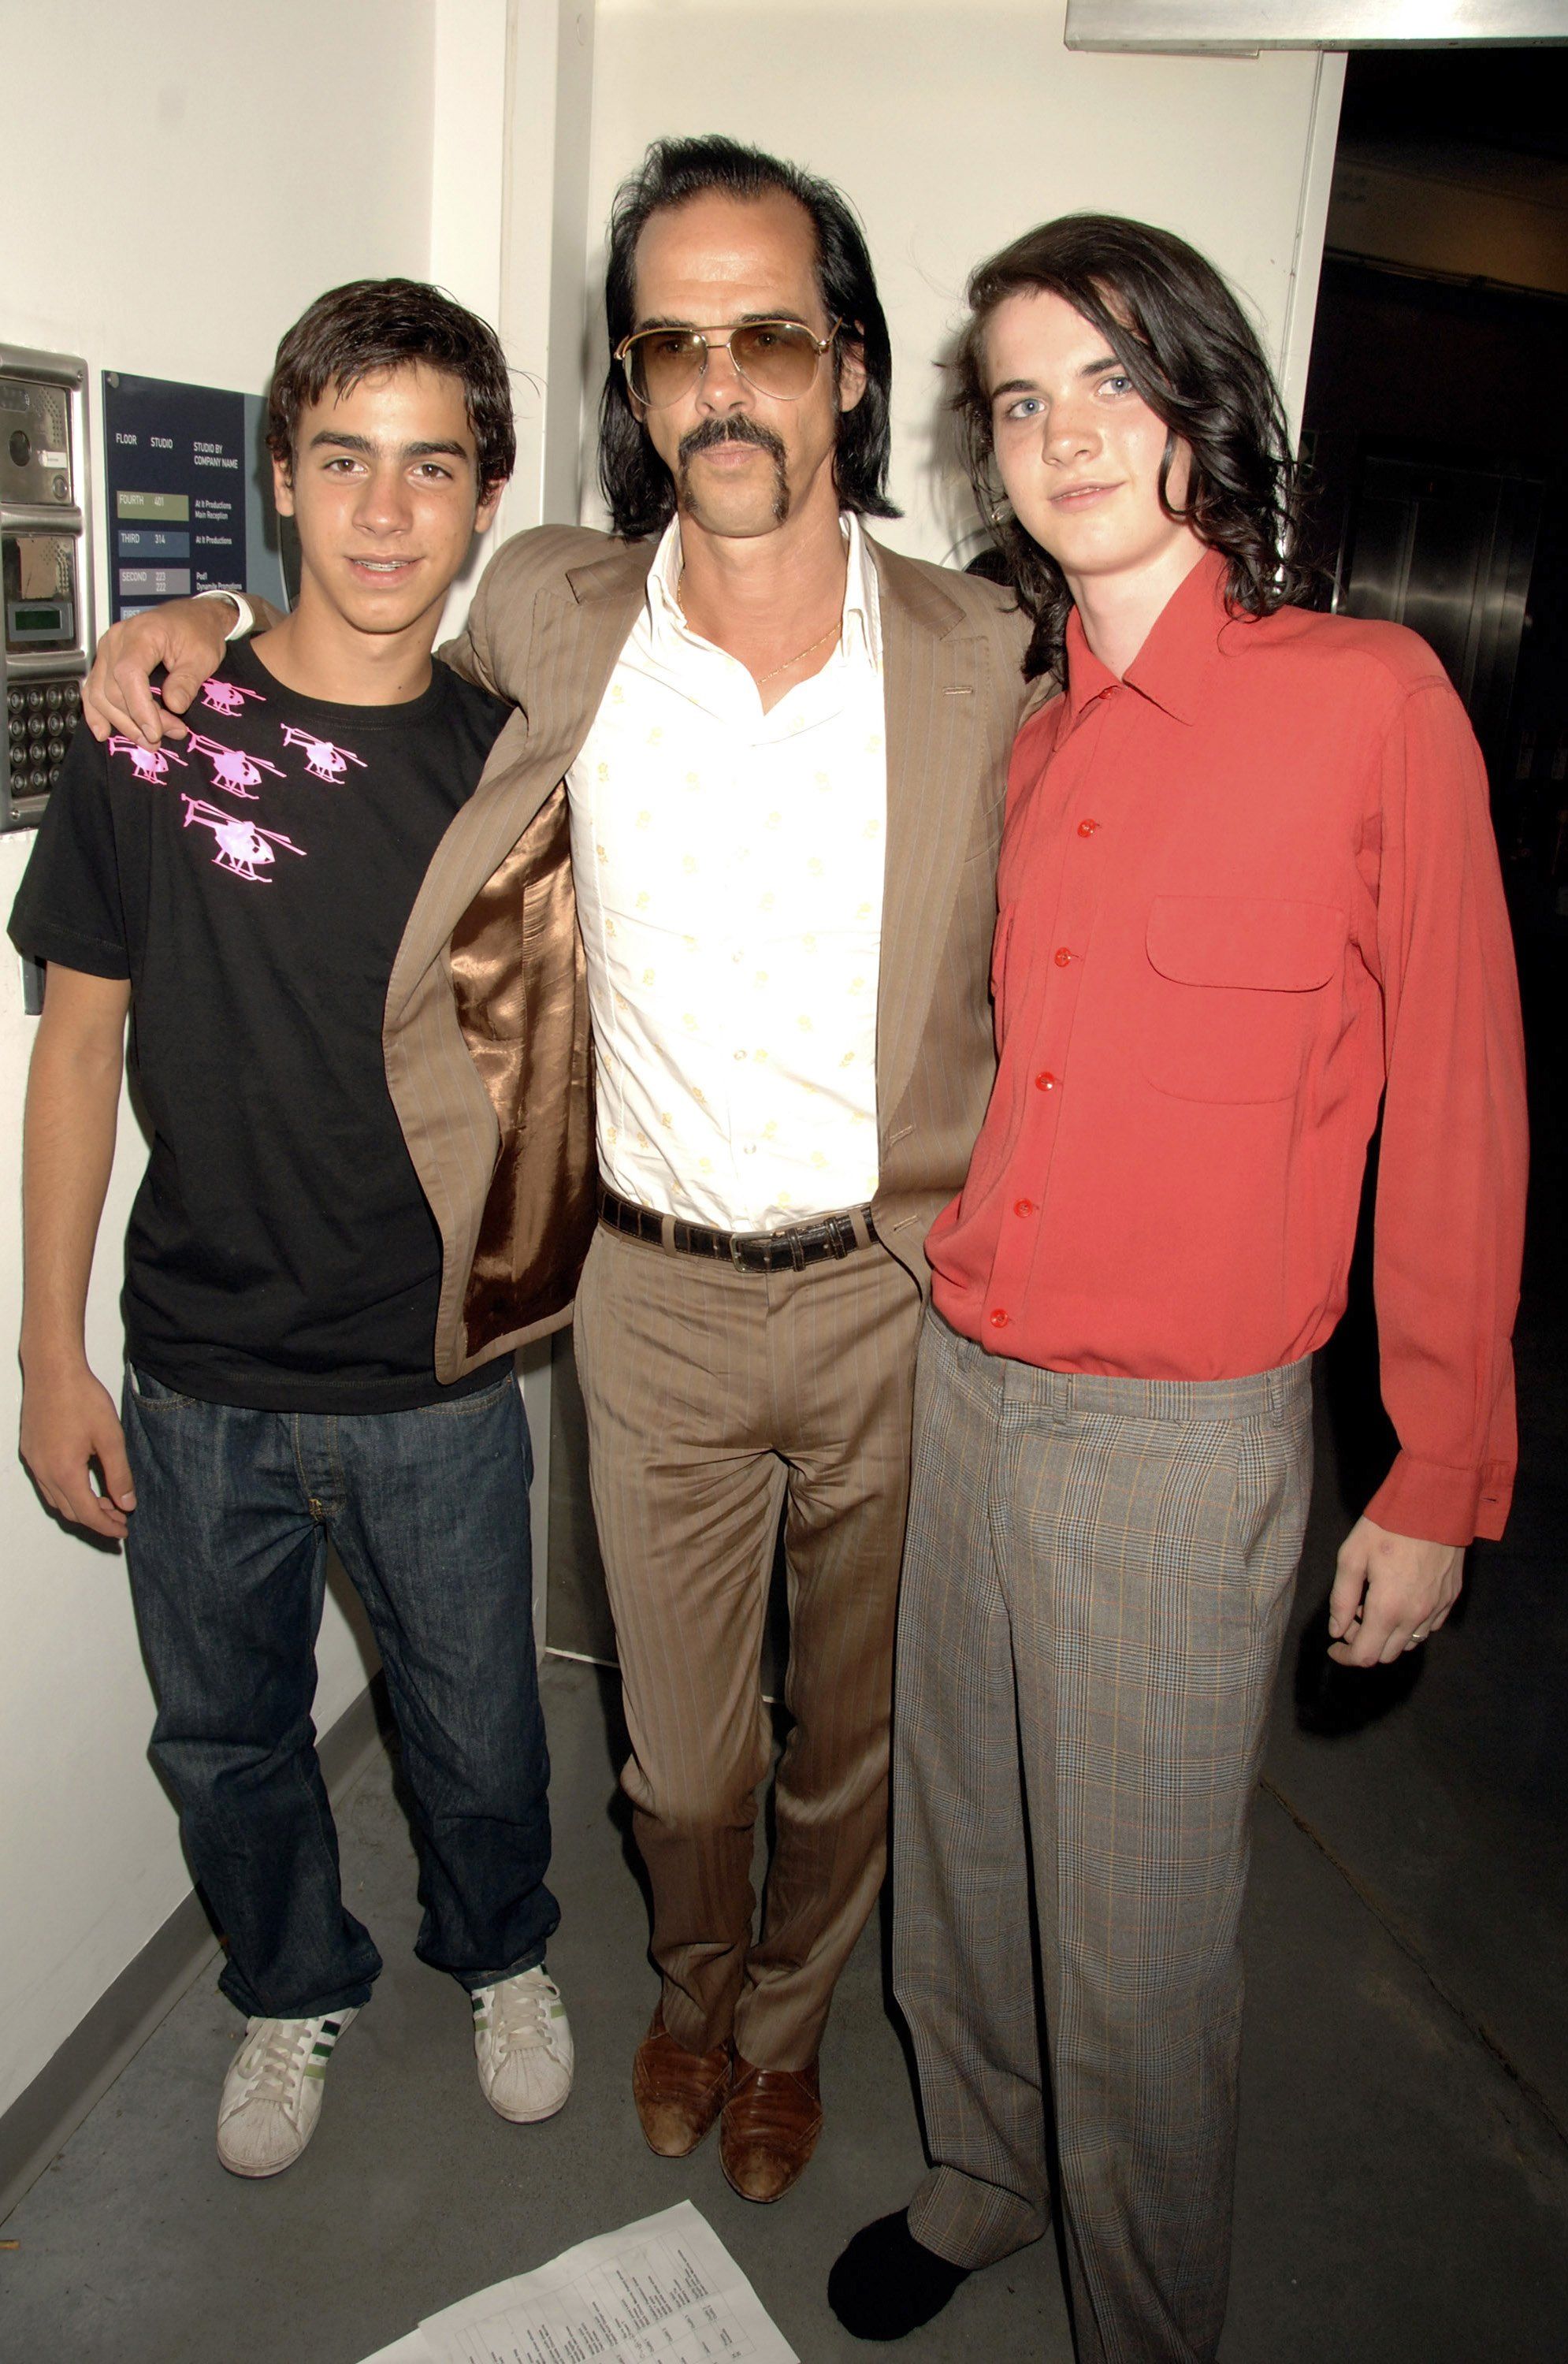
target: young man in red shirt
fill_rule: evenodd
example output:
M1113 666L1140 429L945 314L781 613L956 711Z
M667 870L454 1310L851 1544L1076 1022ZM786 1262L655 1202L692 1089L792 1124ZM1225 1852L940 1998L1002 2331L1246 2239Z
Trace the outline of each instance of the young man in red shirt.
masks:
M1329 1611L1335 1659L1368 1667L1420 1645L1449 1616L1469 1541L1502 1532L1515 1457L1511 1357L1526 1172L1523 1065L1511 951L1478 749L1438 660L1403 628L1307 612L1293 546L1293 475L1278 396L1252 332L1218 274L1181 240L1133 222L1078 216L1032 232L976 273L959 395L976 472L1036 628L1028 669L1061 690L1024 725L1011 764L993 973L1000 1071L963 1191L934 1225L900 1627L895 1754L895 1987L915 2037L932 2167L907 2211L862 2230L833 2270L834 2306L862 2337L894 2339L939 2311L966 2274L1041 2236L1051 2209L1044 2092L1050 2091L1078 2356L1097 2364L1197 2364L1217 2353L1228 2279L1250 1806L1311 1489L1310 1360L1342 1312L1366 1149L1382 1107L1375 1268L1384 1393L1401 1450L1340 1552ZM1036 1920L1042 1993L1023 1934Z

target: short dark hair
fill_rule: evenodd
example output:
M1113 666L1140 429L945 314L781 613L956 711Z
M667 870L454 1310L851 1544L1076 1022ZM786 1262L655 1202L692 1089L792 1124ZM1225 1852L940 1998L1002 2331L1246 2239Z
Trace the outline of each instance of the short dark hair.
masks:
M1034 630L1024 665L1027 676L1064 676L1064 635L1073 600L1061 570L1010 514L1000 514L984 365L984 332L995 310L1011 296L1041 290L1055 293L1100 330L1140 396L1168 428L1158 487L1162 503L1229 561L1228 597L1233 608L1257 615L1307 601L1318 585L1317 571L1301 554L1300 484L1278 391L1256 335L1223 277L1196 250L1171 232L1123 217L1084 213L1060 217L1031 230L974 270L967 287L971 314L957 348L953 405L972 485ZM1192 455L1184 509L1172 509L1167 492L1179 441Z
M890 442L891 346L862 231L848 201L830 184L786 162L719 135L655 140L639 170L621 184L611 210L605 309L611 357L600 405L599 480L617 534L634 540L662 530L675 510L674 484L633 411L616 350L636 325L634 273L637 243L650 217L714 190L748 201L781 193L802 206L814 229L819 296L828 318L844 321L832 351L837 375L842 342L858 347L866 371L865 389L858 404L840 416L835 469L840 505L856 514L885 518L898 515L885 494Z
M499 340L488 324L432 284L398 278L351 282L320 296L284 337L278 347L268 397L267 442L273 456L285 466L293 464L295 435L301 409L320 400L329 386L343 395L372 372L420 362L457 377L462 385L468 421L476 441L478 488L482 497L510 476L515 463L516 445L509 376Z

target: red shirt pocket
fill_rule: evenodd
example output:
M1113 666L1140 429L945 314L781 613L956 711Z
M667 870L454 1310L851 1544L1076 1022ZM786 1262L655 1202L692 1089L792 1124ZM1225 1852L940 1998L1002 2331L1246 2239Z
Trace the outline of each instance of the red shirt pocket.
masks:
M1270 1101L1292 1097L1299 1085L1309 1044L1323 1018L1330 981L1340 972L1348 936L1348 913L1339 907L1301 900L1251 897L1165 895L1152 898L1147 921L1140 1018L1140 1052L1145 1076L1156 1088L1179 1098L1230 1103Z

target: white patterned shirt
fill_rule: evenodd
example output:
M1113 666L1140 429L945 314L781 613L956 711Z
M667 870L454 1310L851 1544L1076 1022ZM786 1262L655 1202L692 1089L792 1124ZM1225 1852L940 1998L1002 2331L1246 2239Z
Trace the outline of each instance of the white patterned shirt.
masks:
M688 627L677 600L681 550L678 519L667 529L650 574L647 597L569 780L573 852L596 1052L598 1163L608 1186L636 1203L730 1232L773 1231L871 1200L878 1182L875 1041L886 815L884 713L876 574L858 519L845 519L848 572L840 639L826 665L766 712L748 669Z

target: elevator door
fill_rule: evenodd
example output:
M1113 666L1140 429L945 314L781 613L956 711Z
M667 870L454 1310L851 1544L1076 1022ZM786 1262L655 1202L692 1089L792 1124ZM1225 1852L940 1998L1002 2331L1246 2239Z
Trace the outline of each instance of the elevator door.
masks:
M1362 460L1336 600L1340 612L1401 622L1420 634L1436 650L1468 711L1495 784L1498 782L1543 498L1542 479L1503 468L1435 463L1385 449L1369 449Z

